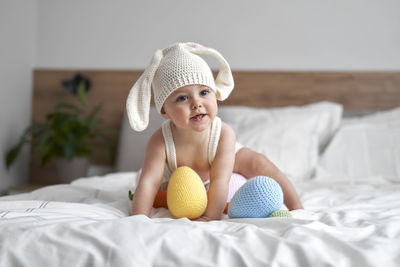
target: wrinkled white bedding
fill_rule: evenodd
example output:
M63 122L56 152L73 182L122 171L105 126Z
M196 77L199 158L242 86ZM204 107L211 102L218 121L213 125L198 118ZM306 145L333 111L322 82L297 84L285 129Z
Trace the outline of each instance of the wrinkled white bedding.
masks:
M0 266L185 266L400 266L400 184L378 183L359 184L299 182L296 186L305 209L292 212L293 218L235 219L225 217L222 221L204 222L193 222L187 219L171 219L167 209L153 209L152 219L142 216L127 216L130 208L128 190L134 188L135 173L119 173L106 176L80 179L69 185L49 186L30 193L0 198Z

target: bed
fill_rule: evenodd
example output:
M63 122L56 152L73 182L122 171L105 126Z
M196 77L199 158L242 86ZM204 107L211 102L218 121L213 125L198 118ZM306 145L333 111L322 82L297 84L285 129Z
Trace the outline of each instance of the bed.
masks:
M128 216L130 208L129 190L134 191L144 149L141 145L149 135L130 132L126 117L118 118L121 124L117 147L115 172L102 176L82 177L68 184L50 185L29 193L0 197L0 266L255 266L400 266L400 104L393 95L389 101L377 100L360 101L374 95L374 88L399 96L399 74L378 76L381 83L377 83L376 74L350 80L363 82L354 90L343 90L343 83L349 80L338 79L323 72L320 76L313 73L311 78L318 81L314 86L328 93L307 98L307 102L294 100L304 97L299 91L286 90L283 98L274 98L280 91L274 94L267 90L258 89L254 95L238 102L242 97L234 98L233 102L220 108L219 116L233 127L240 142L247 146L267 155L293 182L305 209L292 211L292 218L277 218L230 219L226 214L221 221L194 222L185 218L174 219L166 208L153 209L150 218L142 215ZM152 109L148 132L158 127L161 117ZM291 85L303 85L304 76L291 73ZM275 100L274 105L263 105L252 98L261 99L260 94ZM263 76L266 81L271 79L271 73L247 75ZM274 73L276 84L287 79ZM354 101L354 91L367 96ZM252 85L239 77L238 86ZM327 76L331 79L320 79Z

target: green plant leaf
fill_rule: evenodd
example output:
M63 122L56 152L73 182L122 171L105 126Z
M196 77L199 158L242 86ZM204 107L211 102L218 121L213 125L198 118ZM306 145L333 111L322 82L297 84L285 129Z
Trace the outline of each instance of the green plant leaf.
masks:
M21 146L17 145L8 151L6 155L6 168L8 169L14 161L15 159L18 155L21 149Z
M83 104L82 105L86 106L86 88L85 79L81 79L78 84L77 87L77 93L79 101Z
M83 110L77 106L73 104L69 103L62 102L62 103L57 104L54 109L57 113L65 111L70 112L72 112L76 114L82 114L83 112Z
M15 160L20 152L23 146L30 141L30 136L35 133L39 130L41 125L35 125L30 127L29 127L25 130L18 143L13 147L7 151L5 161L6 165L7 170Z
M99 104L95 106L87 118L90 121L94 120L96 118L97 114L100 110L102 108L102 104Z
M47 128L47 129L42 131L41 134L35 137L34 148L35 146L36 155L41 165L43 165L50 161L53 158L58 155L54 140L56 139L52 136L51 129Z

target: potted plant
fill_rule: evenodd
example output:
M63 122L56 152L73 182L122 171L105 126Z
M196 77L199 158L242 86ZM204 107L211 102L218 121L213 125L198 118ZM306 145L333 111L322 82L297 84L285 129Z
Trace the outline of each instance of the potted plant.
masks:
M52 111L46 115L45 123L34 123L24 131L18 143L7 152L5 161L7 168L13 163L25 144L30 143L32 147L33 155L40 164L44 165L52 160L56 160L57 172L61 182L69 182L73 179L86 175L90 160L89 159L94 147L101 146L107 158L111 161L111 145L110 130L104 127L103 121L97 117L102 105L97 105L89 112L87 112L86 92L89 90L90 84L89 80L78 73L72 80L65 81L61 84L69 91L77 96L79 100L79 105L64 102L56 104Z

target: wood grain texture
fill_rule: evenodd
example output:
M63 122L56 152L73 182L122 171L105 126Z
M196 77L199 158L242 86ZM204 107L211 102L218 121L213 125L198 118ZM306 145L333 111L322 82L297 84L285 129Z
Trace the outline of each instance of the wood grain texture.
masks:
M227 100L222 105L242 105L258 107L275 107L293 105L302 105L320 101L331 101L341 103L346 110L377 110L393 108L400 105L400 72L234 72L235 85L235 89Z
M400 72L267 72L237 71L233 73L235 81L235 88L228 99L218 104L223 105L237 105L259 107L276 107L294 105L303 105L319 101L331 101L343 104L345 110L379 110L388 109L400 106ZM76 98L64 89L61 85L62 80L70 79L78 72L89 78L91 82L91 89L88 93L89 109L102 102L103 107L99 115L105 121L106 125L115 129L113 153L115 155L121 120L125 111L126 99L130 89L141 74L143 70L58 70L36 69L34 73L32 115L32 121L38 122L43 121L47 113L52 110L53 106L60 101L76 102ZM57 179L54 173L54 166L40 167L31 159L30 181L34 184L47 184L56 183ZM107 164L105 157L102 157L100 151L95 151L94 164Z

